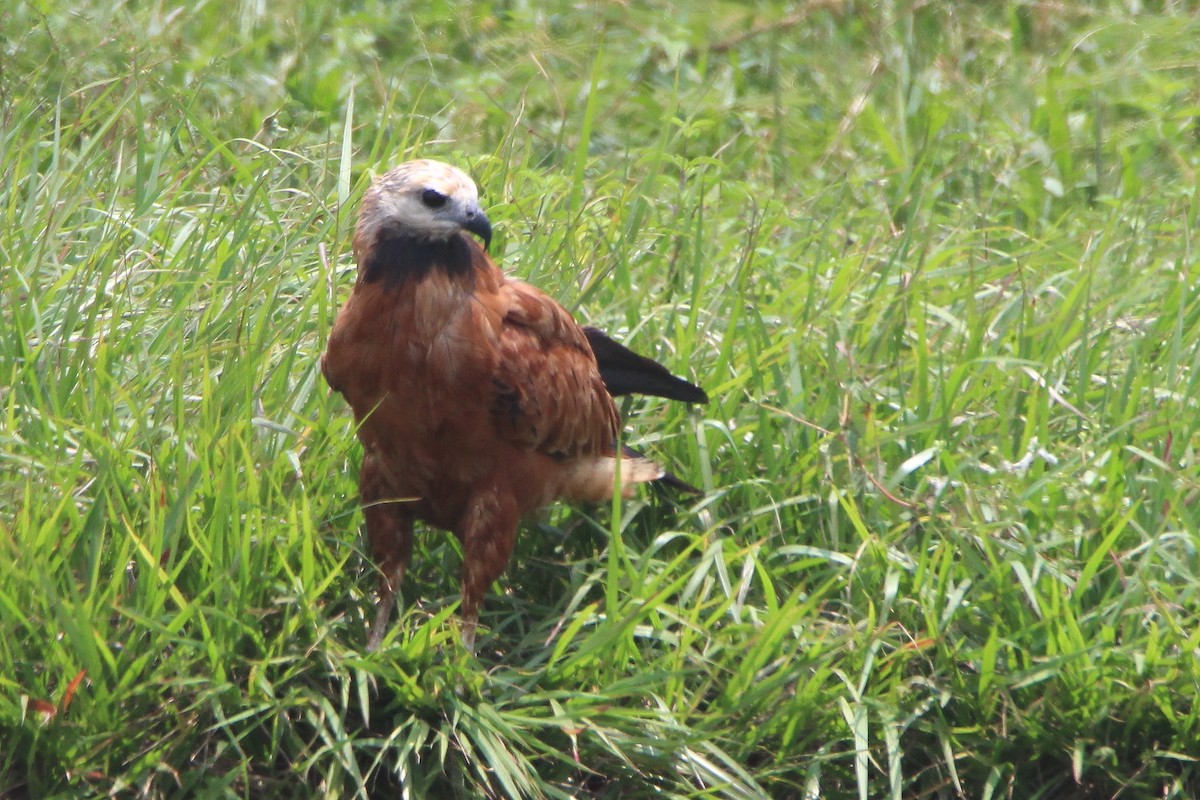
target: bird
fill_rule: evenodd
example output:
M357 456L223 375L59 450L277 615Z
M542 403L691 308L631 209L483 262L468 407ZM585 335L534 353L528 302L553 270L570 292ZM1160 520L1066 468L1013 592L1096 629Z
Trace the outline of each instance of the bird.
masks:
M380 572L375 611L366 649L377 650L385 636L400 585L411 561L415 521L452 532L462 544L461 641L473 652L479 610L487 589L506 570L521 518L558 500L588 504L633 494L637 485L656 481L685 490L696 491L649 458L619 444L621 420L613 397L636 392L696 403L709 399L703 390L593 328L581 326L563 306L534 286L506 275L488 255L493 229L479 202L477 186L464 171L440 161L425 159L404 162L377 178L363 196L351 247L358 268L353 289L336 317L320 364L326 381L351 406L363 452L358 484L371 556Z

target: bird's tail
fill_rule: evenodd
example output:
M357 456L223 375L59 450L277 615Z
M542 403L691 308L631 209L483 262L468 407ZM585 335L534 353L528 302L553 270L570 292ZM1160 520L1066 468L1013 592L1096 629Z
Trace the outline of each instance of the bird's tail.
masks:
M596 503L611 499L619 482L622 496L628 498L634 495L638 484L654 482L679 491L696 494L701 492L651 460L629 447L622 447L621 457L596 457L579 460L572 464L566 482L565 497L575 502Z
M610 457L581 458L571 465L567 478L564 494L572 502L597 503L613 498L619 481L622 497L632 497L638 484L659 480L667 473L660 465L643 457Z
M657 478L652 479L656 484L676 491L697 495L704 494L701 490L684 481L673 473L660 467L660 473ZM643 454L626 445L622 445L622 455L627 459L640 460L646 460Z

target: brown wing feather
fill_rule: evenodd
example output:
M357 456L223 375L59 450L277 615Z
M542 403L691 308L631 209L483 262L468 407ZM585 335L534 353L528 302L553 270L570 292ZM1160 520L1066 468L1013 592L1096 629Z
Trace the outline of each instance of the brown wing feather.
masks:
M499 334L499 362L494 381L496 401L492 410L499 431L517 444L559 458L613 454L619 427L618 410L603 384L594 355L581 328L566 310L542 292L522 282L509 280L500 289L504 313Z

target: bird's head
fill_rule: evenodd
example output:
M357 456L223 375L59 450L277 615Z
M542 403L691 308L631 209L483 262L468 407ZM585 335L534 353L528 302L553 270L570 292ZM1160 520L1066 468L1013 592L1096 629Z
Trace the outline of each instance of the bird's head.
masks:
M367 242L375 241L382 236L402 236L431 241L443 241L464 230L481 237L485 250L489 246L492 233L490 222L479 205L476 185L464 172L450 165L434 160L415 160L401 164L381 176L368 191L363 200L358 223L358 237Z

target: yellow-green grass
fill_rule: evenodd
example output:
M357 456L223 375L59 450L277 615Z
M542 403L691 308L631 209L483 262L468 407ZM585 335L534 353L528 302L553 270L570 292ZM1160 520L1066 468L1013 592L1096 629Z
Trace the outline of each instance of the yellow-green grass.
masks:
M18 3L0 16L0 796L289 797L1192 797L1200 790L1198 452L1200 83L1200 22L1183 3L492 3ZM355 481L359 452L348 410L319 377L318 355L353 275L348 240L358 199L373 174L414 155L454 161L478 178L504 268L547 289L583 318L707 387L713 402L696 410L656 401L627 401L628 438L707 491L700 499L654 495L614 508L554 509L525 526L510 568L487 599L477 657L463 652L455 625L459 552L449 534L423 531L399 617L379 653L363 652L376 576L363 551Z

